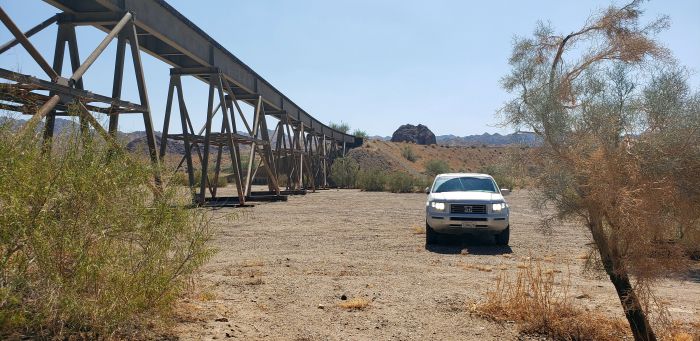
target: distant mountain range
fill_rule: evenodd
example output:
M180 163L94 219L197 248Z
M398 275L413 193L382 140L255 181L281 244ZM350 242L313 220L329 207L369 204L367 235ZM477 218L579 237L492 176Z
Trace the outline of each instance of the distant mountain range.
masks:
M123 132L117 131L117 140L125 144L127 150L132 151L137 151L143 153L147 152L146 131ZM62 135L79 130L79 124L71 120L58 117L55 120L55 129L54 136L59 137ZM184 142L180 140L168 139L167 144L167 151L172 154L183 155L185 154ZM10 117L0 116L0 125L8 123L13 126L13 129L18 129L28 121L24 119L17 119ZM157 148L160 148L162 133L158 131L154 131ZM212 153L216 153L218 149L216 146L211 146ZM41 122L37 128L39 130L43 129L45 123ZM239 131L238 133L248 137L248 133ZM269 134L274 138L274 131L269 130ZM241 146L241 151L248 150L246 146ZM225 147L223 149L226 153L229 149Z
M439 135L435 137L438 145L461 146L483 145L490 146L519 145L536 146L540 144L541 142L540 138L535 134L531 132L515 132L515 133L504 135L497 133L492 134L486 133L479 135L470 135L461 137L453 135ZM389 141L391 140L391 136L371 136L370 139Z
M492 134L486 133L479 135L458 136L452 135L439 135L435 137L438 145L461 146L494 146L517 145L537 146L541 143L541 139L535 134L531 132L517 132L505 135L497 133ZM127 144L127 149L133 150L145 147L145 131L136 131L127 133L121 132L118 133L118 139ZM77 124L70 120L60 118L56 118L55 124L57 136L72 129L78 129ZM173 153L178 154L184 154L184 144L180 141L168 140L168 150ZM0 117L0 124L9 120L13 125L18 127L26 122L25 120L19 120L7 117ZM387 141L391 140L391 136L370 136L369 139ZM157 143L159 146L161 133L155 132ZM248 135L245 131L238 134ZM270 136L273 136L274 131L270 131Z

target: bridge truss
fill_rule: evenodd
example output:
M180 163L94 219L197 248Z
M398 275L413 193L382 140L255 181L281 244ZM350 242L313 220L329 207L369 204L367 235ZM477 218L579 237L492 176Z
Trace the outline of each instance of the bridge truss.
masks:
M22 31L0 6L0 19L14 38L0 47L0 55L18 45L22 46L45 73L45 77L39 78L0 68L0 108L32 116L23 129L45 119L44 132L45 149L50 152L56 116L79 116L81 134L90 134L91 129L115 146L120 114L141 114L150 161L159 165L166 155L169 140L182 141L185 152L175 171L184 166L195 203L245 205L247 201L264 200L286 200L286 195L304 193L308 189L327 188L331 163L348 149L361 144L362 140L330 128L308 114L163 0L43 0L61 11L27 31ZM160 140L155 134L140 52L146 52L171 66L165 115ZM111 96L101 95L88 91L82 77L111 43L116 40L117 45ZM207 108L195 111L207 113L204 126L195 131L182 84L182 77L193 77L209 85ZM75 26L91 26L106 32L106 36L85 60L80 59ZM52 65L29 40L31 36L53 25L58 26ZM122 100L122 94L127 45L130 51L139 97L138 104ZM222 174L222 167L226 167L236 187L237 197L217 195L216 183ZM72 71L65 77L62 69L67 48ZM268 191L253 191L252 186L257 180L267 184ZM95 117L101 113L109 117L108 127L104 128ZM267 117L274 117L278 123L272 130L268 130ZM216 116L221 115L221 127L214 127L213 123ZM241 108L246 105L253 108L252 117ZM182 133L170 133L172 127L178 125ZM175 113L172 107L176 102L178 109ZM162 181L158 173L155 181Z

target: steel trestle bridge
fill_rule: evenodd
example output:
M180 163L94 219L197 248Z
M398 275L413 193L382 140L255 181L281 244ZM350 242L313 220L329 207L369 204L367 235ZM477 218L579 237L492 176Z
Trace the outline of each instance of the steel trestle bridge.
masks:
M23 32L0 6L0 19L14 38L0 47L0 55L18 44L22 46L43 70L45 78L38 78L0 67L0 109L15 111L32 116L30 122L45 120L44 139L49 152L56 116L79 115L81 131L85 135L91 129L110 143L115 143L120 114L142 114L150 160L157 165L166 156L167 140L183 141L185 152L178 168L184 165L190 187L194 189L194 201L199 204L224 204L243 205L249 200L286 200L286 195L305 193L307 189L327 188L330 167L334 159L362 143L361 139L330 128L311 116L171 6L162 0L43 0L58 9L59 13ZM140 54L142 50L171 66L165 115L159 149L154 129ZM117 44L112 91L111 95L101 95L88 91L82 76L115 39ZM205 125L196 131L192 123L181 81L182 77L193 77L206 83L209 87ZM80 60L75 26L92 26L108 34L86 59ZM53 25L58 27L52 65L29 40L31 36ZM140 103L132 103L121 99L127 46L130 50ZM229 162L237 197L217 197L216 181L222 172L222 165ZM255 178L262 178L269 191L251 191ZM108 115L110 124L105 129L94 116L98 113ZM69 58L72 71L65 77L62 68L65 57ZM278 122L270 135L266 117L274 117ZM252 106L253 115L243 113L243 105ZM182 133L170 134L171 126L180 126ZM221 126L214 127L213 119L221 114ZM247 155L247 166L242 161L242 145ZM174 102L179 112L173 112Z

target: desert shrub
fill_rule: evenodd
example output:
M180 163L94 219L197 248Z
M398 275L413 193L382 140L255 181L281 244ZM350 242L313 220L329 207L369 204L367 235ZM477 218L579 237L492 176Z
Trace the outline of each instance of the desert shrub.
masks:
M185 172L178 171L171 175L170 180L169 180L171 185L186 186L188 186L188 174Z
M350 127L349 124L346 123L341 121L342 122L338 124L338 123L331 122L329 123L329 127L335 130L339 131L343 133L347 133L350 131Z
M425 171L427 175L431 176L435 176L439 174L446 173L450 172L450 168L448 164L443 160L429 160L425 165Z
M516 184L515 178L510 175L506 167L501 165L494 165L485 166L479 169L478 172L488 174L492 176L500 188L504 188L513 189Z
M497 278L492 290L487 292L485 301L475 306L474 310L482 316L498 321L513 321L517 323L521 332L528 334L544 335L556 340L619 340L629 336L627 321L620 319L612 319L600 313L587 311L573 303L573 297L569 295L567 282L557 287L556 273L552 270L545 270L538 264L530 263L520 269L515 280L510 280L504 272Z
M378 170L369 169L367 170L362 170L357 173L357 177L356 182L357 187L365 191L384 191L387 180L386 172Z
M201 265L213 251L205 245L211 234L203 211L186 208L181 204L189 199L176 196L176 188L166 188L158 195L154 195L153 171L148 163L143 164L132 160L125 153L108 151L104 143L88 141L78 144L74 136L66 142L54 141L54 153L50 155L40 152L39 139L33 136L19 136L7 129L0 129L0 218L0 338L15 338L19 333L41 339L69 339L71 334L81 333L81 338L102 339L137 329L142 324L168 311L182 289L187 277Z
M421 192L423 192L424 191L426 187L431 187L434 180L434 177L426 176L419 176L415 178L414 179L414 184L417 189Z
M418 157L410 146L404 146L401 151L401 155L407 160L413 162L415 162L416 161Z
M415 186L414 188L416 182L413 176L403 172L393 172L387 176L387 187L390 192L397 193L410 193L415 191Z
M359 169L359 165L354 159L347 157L335 159L331 167L331 173L330 177L333 182L337 186L341 188L351 188L355 185L357 174Z
M366 139L368 136L367 132L364 131L359 129L355 129L352 134L356 137L364 139Z

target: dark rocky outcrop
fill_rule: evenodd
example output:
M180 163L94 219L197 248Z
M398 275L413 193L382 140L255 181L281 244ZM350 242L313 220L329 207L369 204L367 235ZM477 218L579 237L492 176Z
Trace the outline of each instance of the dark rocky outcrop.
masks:
M406 124L399 127L392 135L391 142L412 142L421 145L425 145L436 144L436 138L433 132L427 127L421 124L415 126L410 124Z

